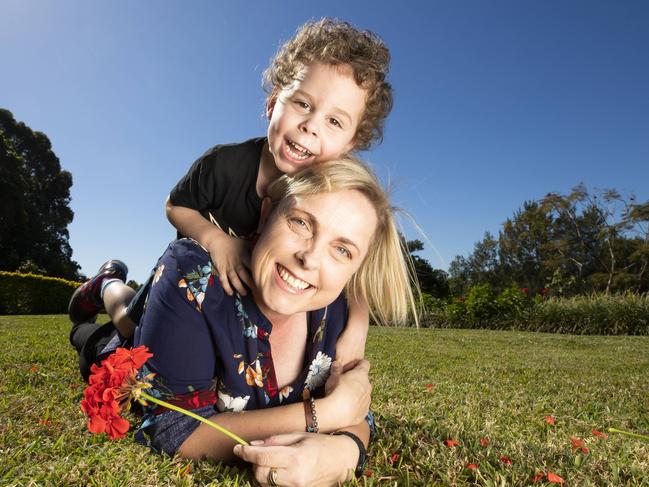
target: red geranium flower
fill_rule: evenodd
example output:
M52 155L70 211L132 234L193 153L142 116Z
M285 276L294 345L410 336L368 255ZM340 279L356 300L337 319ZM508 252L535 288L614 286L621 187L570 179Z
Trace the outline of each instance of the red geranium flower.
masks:
M602 432L598 430L594 429L593 431L592 429L592 434L596 436L604 439L608 439L609 435Z
M525 287L524 287L520 289L523 293L527 295L529 292L529 288Z
M507 456L503 455L501 456L500 457L500 461L505 464L508 465L512 465L513 463L513 461Z
M91 368L91 374L81 402L81 409L89 417L87 426L89 431L96 434L105 433L112 439L123 438L130 427L130 423L125 419L121 417L121 412L130 410L131 400L137 400L145 405L149 401L164 407L183 413L188 414L186 410L160 400L145 393L143 389L151 387L151 383L140 381L137 377L138 370L153 355L145 345L132 349L119 348L99 365L93 364ZM241 444L247 444L245 441L222 427L206 419L199 419L220 431ZM153 373L143 379L146 380L153 378Z
M451 448L459 445L460 443L459 441L450 439L447 439L443 441L447 447Z
M486 447L490 444L490 440L486 438L482 438L481 440L480 438L480 444L482 447Z
M547 415L549 416L545 416L544 419L547 423L551 425L555 425L555 417L552 415Z
M547 475L547 480L552 483L564 484L564 480L559 476L551 472L548 472Z

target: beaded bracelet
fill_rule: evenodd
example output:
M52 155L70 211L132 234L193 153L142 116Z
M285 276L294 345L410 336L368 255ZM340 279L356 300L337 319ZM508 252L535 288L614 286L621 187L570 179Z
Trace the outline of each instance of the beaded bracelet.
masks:
M311 433L318 433L319 431L316 413L315 402L313 397L310 396L304 400L304 404L306 424L306 432Z

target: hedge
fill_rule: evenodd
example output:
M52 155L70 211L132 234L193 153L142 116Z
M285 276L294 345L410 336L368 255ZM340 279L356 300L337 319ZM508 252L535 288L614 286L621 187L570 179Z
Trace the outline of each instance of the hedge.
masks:
M627 294L578 296L567 298L556 297L548 298L541 296L532 297L513 288L505 290L499 295L490 292L488 286L478 285L473 288L466 297L456 298L449 302L428 297L422 301L422 325L428 327L453 328L474 328L497 329L588 335L649 335L649 294Z
M58 278L49 277L33 274L28 274L0 271L0 314L56 314L67 313L67 306L73 292L80 283Z

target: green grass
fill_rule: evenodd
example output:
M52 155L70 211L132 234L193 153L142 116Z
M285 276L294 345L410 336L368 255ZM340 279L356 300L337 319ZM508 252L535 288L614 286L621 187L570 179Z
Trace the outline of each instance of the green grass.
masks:
M370 477L363 477L358 485L530 485L536 473L551 471L566 479L566 485L649 485L649 443L617 435L601 440L590 432L614 427L649 434L649 337L613 337L557 335L502 331L371 328L367 354L372 362L373 402L379 433L370 450ZM0 485L224 485L252 485L248 471L200 461L185 474L186 461L156 456L129 439L114 441L88 433L78 406L83 387L76 368L76 355L67 342L68 321L62 316L0 316ZM572 452L571 437L582 438L589 453ZM544 420L545 415L555 415L557 424L551 427ZM447 438L461 442L451 449L443 443ZM514 462L509 466L499 461L504 454ZM468 462L478 464L478 470L465 469ZM400 456L393 466L389 460L394 452ZM484 437L491 442L486 448L479 444Z

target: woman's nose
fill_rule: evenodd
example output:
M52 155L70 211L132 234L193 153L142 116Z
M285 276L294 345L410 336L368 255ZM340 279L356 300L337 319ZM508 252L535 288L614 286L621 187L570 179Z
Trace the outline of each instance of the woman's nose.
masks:
M316 245L312 244L311 245L307 245L302 249L296 252L295 255L298 260L303 268L308 270L312 270L320 268L321 256L321 252Z

